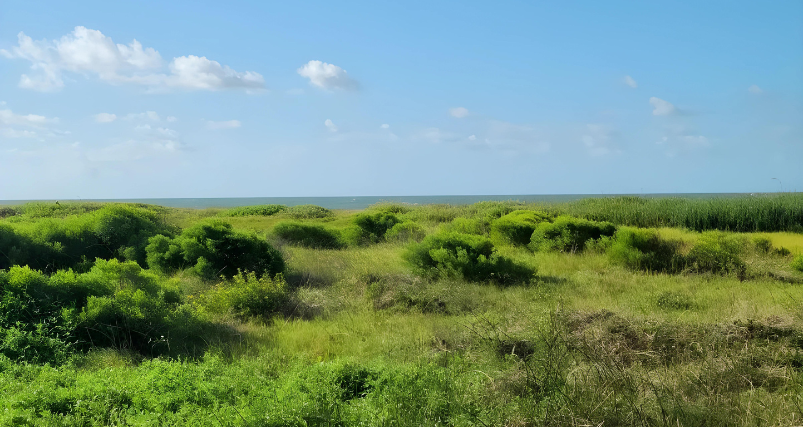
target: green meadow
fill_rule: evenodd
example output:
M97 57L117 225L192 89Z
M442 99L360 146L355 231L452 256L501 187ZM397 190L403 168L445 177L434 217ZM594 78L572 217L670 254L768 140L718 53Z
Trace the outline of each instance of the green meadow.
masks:
M0 209L0 426L179 425L264 426L786 426L803 424L803 193L716 199L614 197L559 203L482 202L470 205L376 204L363 211L334 211L317 206L270 205L197 210L133 204L33 203Z

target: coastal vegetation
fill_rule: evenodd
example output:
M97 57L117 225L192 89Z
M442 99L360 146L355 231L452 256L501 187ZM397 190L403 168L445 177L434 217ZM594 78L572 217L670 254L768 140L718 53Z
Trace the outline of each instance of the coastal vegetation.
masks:
M411 205L383 202L362 211L335 211L317 206L266 205L226 209L189 210L148 205L63 202L0 207L0 401L0 425L224 425L253 426L318 425L583 425L706 426L800 425L803 418L803 195L795 193L714 199L611 197L560 203L483 202L470 205Z

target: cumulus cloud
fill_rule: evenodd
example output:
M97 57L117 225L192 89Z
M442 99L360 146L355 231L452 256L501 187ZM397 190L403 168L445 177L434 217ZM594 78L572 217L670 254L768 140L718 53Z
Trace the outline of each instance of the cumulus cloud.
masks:
M0 128L0 136L7 138L35 138L39 135L34 131L26 130L19 130L11 128Z
M630 76L628 75L626 75L623 80L624 83L628 86L632 88L637 88L638 86L637 82Z
M96 77L111 84L135 84L147 86L155 90L178 88L189 90L212 90L234 88L256 90L264 88L264 80L260 74L251 71L239 72L210 59L192 55L176 57L168 64L169 75L159 71L165 66L160 54L153 48L145 48L136 39L128 44L115 44L112 39L99 31L78 26L70 33L57 40L34 40L22 32L18 33L18 45L8 50L0 50L0 54L10 59L22 59L31 62L32 75L22 74L18 85L22 88L43 91L53 91L61 89L64 85L63 74L68 72Z
M389 129L390 127L390 125L388 124L383 124L379 127L382 129Z
M359 86L357 82L349 77L345 70L338 66L320 61L316 60L312 60L296 70L298 74L310 80L310 84L328 90L356 90Z
M764 92L759 86L755 85L751 85L748 89L748 93L749 92L752 94L759 95L764 93Z
M99 113L94 116L96 122L101 123L109 123L115 121L117 118L116 114L108 113Z
M453 117L457 118L461 118L466 117L469 113L469 112L466 108L462 107L457 107L453 108L449 108L449 114Z
M677 110L673 104L669 102L659 98L655 97L651 97L648 102L654 107L652 114L658 116L666 116L676 114Z
M161 117L154 111L148 111L140 113L130 113L125 116L125 120L148 120L153 122L157 122L161 121Z
M332 132L337 132L338 130L337 126L329 119L326 119L324 123L324 124L329 131Z
M467 139L471 141L475 141L477 139L476 135L472 134L473 135L470 135Z
M238 120L229 120L227 121L207 121L206 126L207 129L213 130L232 129L241 127L242 123Z

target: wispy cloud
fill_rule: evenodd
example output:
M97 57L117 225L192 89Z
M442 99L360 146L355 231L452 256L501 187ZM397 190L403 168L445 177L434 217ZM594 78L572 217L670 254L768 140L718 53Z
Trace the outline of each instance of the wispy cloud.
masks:
M203 56L188 55L172 58L167 67L168 73L164 73L164 61L154 48L145 48L136 39L128 44L116 44L100 31L77 26L73 31L57 40L34 40L22 32L18 33L18 45L8 50L0 49L0 54L11 59L22 59L31 62L32 75L22 74L18 87L46 92L60 90L64 85L64 73L73 73L93 76L106 83L143 85L157 91L170 89L201 90L236 89L257 90L264 89L264 79L260 74L251 71L239 72Z
M108 113L99 113L94 116L96 122L101 123L109 123L115 121L117 118L116 114Z
M662 99L655 97L650 97L649 102L653 107L652 114L656 116L666 116L676 114L677 110L675 106L671 103Z
M760 95L764 93L764 90L763 90L758 86L754 84L749 87L748 90L751 94Z
M628 86L632 88L637 88L638 86L637 82L630 76L628 75L626 75L623 80L624 83Z
M449 113L452 117L459 118L463 118L469 115L469 110L463 107L455 107L449 109Z
M242 123L238 120L230 120L226 121L206 121L206 128L212 130L233 129L241 127Z
M324 123L325 127L331 132L333 132L333 133L338 131L338 127L334 124L332 120L328 119L326 119Z

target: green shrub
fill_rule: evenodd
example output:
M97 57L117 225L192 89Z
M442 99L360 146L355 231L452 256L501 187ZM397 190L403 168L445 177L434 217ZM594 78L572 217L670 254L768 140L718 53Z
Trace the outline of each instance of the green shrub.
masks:
M681 242L663 239L655 229L621 228L616 232L608 250L609 257L615 262L635 270L640 270L671 273L681 271L685 265L683 256L679 253Z
M231 278L240 271L254 272L259 276L267 274L272 276L284 271L284 262L280 253L264 240L256 236L234 232L230 224L220 221L210 221L185 229L178 237L171 239L164 236L156 236L150 239L146 249L148 266L170 273L187 267L203 277L215 278L221 275Z
M762 236L757 236L752 239L752 241L755 247L759 252L767 254L772 252L773 247L772 242L769 238Z
M274 234L285 241L305 247L320 249L338 249L343 247L344 245L338 232L317 224L308 224L293 222L279 222L273 229Z
M334 217L334 212L328 209L315 205L296 205L298 206L293 206L287 209L285 213L289 216L295 219L330 219Z
M369 207L369 210L382 213L390 213L399 215L407 213L411 211L412 209L407 203L380 202Z
M359 243L375 243L383 240L387 231L402 221L394 214L386 212L377 212L375 213L362 213L355 216L352 223L360 230L358 238Z
M587 242L597 240L603 237L611 237L617 229L612 223L591 221L567 216L557 217L552 223L542 223L537 226L531 237L529 248L534 251L546 251L551 250L574 253L583 251L586 246Z
M745 243L738 236L716 231L711 231L703 233L694 245L687 256L686 262L689 268L697 272L707 272L723 274L734 273L743 276L746 270L746 266L740 257Z
M529 281L535 273L532 269L514 262L496 253L493 243L489 239L480 236L449 232L426 237L421 243L411 246L403 256L422 274L429 277L453 277L462 278L469 281L490 281L502 284L506 284Z
M792 262L791 265L792 268L798 271L803 272L803 254L799 254L801 255L796 256Z
M221 216L229 217L250 216L271 216L287 210L287 205L270 204L266 205L245 206L229 209L219 214Z
M199 297L198 304L208 311L221 314L228 313L239 319L244 320L255 318L268 319L274 314L278 313L285 305L288 299L287 285L282 275L271 278L267 276L257 277L253 272L236 274L230 281L223 281Z
M447 230L449 231L466 234L484 235L488 233L489 227L489 222L480 219L460 218L456 218L448 225Z
M491 233L492 237L501 239L517 245L527 245L530 241L532 235L538 225L549 220L549 216L545 212L526 210L515 210L505 215L494 221L491 225Z
M695 306L693 299L689 294L680 292L670 291L666 291L659 294L656 299L656 305L660 308L674 310L689 310Z
M424 239L426 235L425 229L418 224L411 221L397 223L389 229L385 235L385 238L389 241L420 241Z

